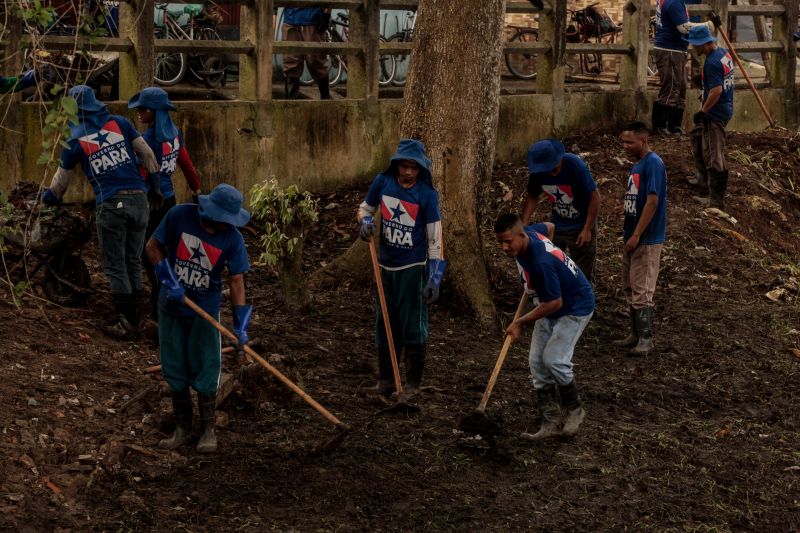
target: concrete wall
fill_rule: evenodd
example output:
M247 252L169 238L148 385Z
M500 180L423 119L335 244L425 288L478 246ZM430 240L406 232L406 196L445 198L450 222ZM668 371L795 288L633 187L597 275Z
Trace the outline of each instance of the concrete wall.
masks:
M382 100L370 103L359 100L339 100L334 102L306 101L275 101L263 104L243 102L181 102L175 120L183 130L188 148L202 177L204 191L221 182L228 182L246 191L255 183L273 175L282 183L297 183L308 190L324 192L366 181L384 167L397 142L401 100ZM555 134L569 134L580 130L613 129L637 117L637 100L633 93L617 92L571 93L565 94L564 117L553 117L552 95L515 95L502 97L497 142L497 160L523 164L529 144L550 134L554 123L563 125ZM36 165L40 150L41 107L35 104L21 104L18 133L0 132L0 140L5 158L19 159L21 172L14 171L14 164L0 168L0 189L7 191L19 179L48 182L52 171ZM748 91L738 90L735 99L736 114L728 128L743 131L759 131L767 125L752 95ZM763 98L778 122L786 125L783 91L770 89L762 91ZM91 192L83 179L79 179L67 199L91 198ZM692 94L688 99L684 127L689 128L698 103ZM123 104L111 104L112 111L133 118ZM176 177L177 190L183 199L187 195L181 177ZM640 113L647 114L649 103L639 102Z

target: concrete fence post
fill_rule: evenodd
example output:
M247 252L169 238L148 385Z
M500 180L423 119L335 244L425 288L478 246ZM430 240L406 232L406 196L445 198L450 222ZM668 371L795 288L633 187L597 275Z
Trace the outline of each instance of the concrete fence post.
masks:
M128 52L120 52L119 57L119 99L125 101L143 88L153 84L154 62L154 0L131 0L119 3L120 37L131 39L134 47Z
M256 0L250 4L241 6L240 33L240 39L248 41L254 46L254 50L249 54L240 56L239 99L264 102L272 100L272 78L273 74L272 49L274 39L273 16L274 0Z
M380 26L380 8L377 1L364 0L361 7L352 11L350 19L350 37L351 41L360 45L360 51L348 56L348 70L347 93L348 98L367 99L378 99L379 44Z

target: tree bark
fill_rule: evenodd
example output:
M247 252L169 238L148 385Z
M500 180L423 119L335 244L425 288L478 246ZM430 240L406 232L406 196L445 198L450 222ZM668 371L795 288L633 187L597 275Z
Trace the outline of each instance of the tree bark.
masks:
M401 138L415 138L422 141L432 162L432 175L440 196L444 235L445 257L449 260L447 280L480 321L489 324L496 320L487 268L487 259L479 229L480 219L478 200L489 185L493 166L499 110L500 76L505 0L420 0L411 61L400 125ZM368 263L365 244L357 241L347 252L312 277L312 282L319 286L330 285L332 279L351 273L363 275L369 271L360 269Z

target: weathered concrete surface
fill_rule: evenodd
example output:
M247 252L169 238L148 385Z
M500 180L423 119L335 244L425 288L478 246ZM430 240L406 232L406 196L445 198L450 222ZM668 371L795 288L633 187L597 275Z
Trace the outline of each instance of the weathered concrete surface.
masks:
M308 190L323 192L365 181L383 168L398 140L398 123L402 100L370 102L359 100L340 100L335 102L306 101L259 104L244 102L180 102L175 118L184 133L187 145L202 178L203 189L208 190L219 182L231 183L246 192L255 183L273 175L282 183L296 183ZM529 145L534 141L553 134L618 127L631 120L648 115L652 94L645 96L623 91L607 92L566 93L565 114L558 122L565 125L564 131L552 132L552 95L515 95L502 97L496 154L499 161L523 162ZM10 163L0 170L0 189L7 190L19 179L49 182L52 171L35 165L40 152L42 107L34 104L23 104L17 116L21 119L12 128L21 134L7 130L0 133L4 159L20 162L21 176ZM735 98L735 115L728 129L743 131L757 131L768 126L752 94L739 89ZM761 93L774 118L781 124L785 123L784 91L771 89ZM69 201L92 197L85 180L77 179L68 196ZM699 105L695 92L688 94L684 128L690 128L692 115ZM110 104L112 112L134 118L123 103ZM185 199L188 193L180 175L175 177L180 199Z

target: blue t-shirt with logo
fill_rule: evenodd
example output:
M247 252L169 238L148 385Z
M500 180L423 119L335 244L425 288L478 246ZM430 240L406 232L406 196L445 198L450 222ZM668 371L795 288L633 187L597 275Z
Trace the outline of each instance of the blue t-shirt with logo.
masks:
M667 175L665 166L661 158L655 152L649 152L632 167L628 180L624 203L624 221L623 234L626 241L633 233L638 223L645 205L648 195L655 193L658 197L658 204L655 214L640 238L639 244L644 245L659 244L665 242L667 195Z
M317 24L321 21L323 13L323 8L284 8L284 18L283 22L286 24L296 26L312 26Z
M708 117L715 122L726 122L731 119L733 112L734 74L734 66L732 58L726 49L719 47L708 55L703 67L703 101L705 101L711 89L722 85L723 91L718 100L708 113Z
M441 220L438 194L432 185L425 180L420 179L409 189L404 188L393 175L382 173L375 178L364 200L370 206L377 207L381 218L380 255L380 265L389 270L395 270L426 263L428 246L427 225Z
M527 188L528 195L538 198L543 191L552 204L551 220L555 225L557 230L566 231L581 230L586 222L591 195L596 189L596 184L585 162L576 155L567 153L563 157L561 170L557 175L553 176L548 173L539 173L530 175Z
M523 273L527 288L534 290L542 303L562 298L562 307L547 317L554 319L569 315L574 316L586 316L593 312L595 307L595 297L591 285L578 267L562 250L557 247L545 236L529 226L524 229L529 239L528 248L517 256L516 260Z
M677 27L688 22L689 22L689 13L684 0L656 0L656 26L655 47L671 50L684 51L688 50L688 40L685 34L682 34Z
M68 141L69 148L62 148L60 166L69 171L79 164L94 190L97 205L114 196L118 190L130 189L146 191L146 183L140 173L137 159L131 143L140 136L139 132L125 117L111 114L105 125L98 132Z
M243 237L237 228L230 226L225 230L209 233L200 225L199 208L197 204L182 204L170 209L153 234L153 238L166 247L168 261L180 283L186 291L186 296L214 317L220 310L222 285L221 274L226 267L230 275L242 274L249 270L249 262ZM189 317L194 316L194 312L184 305L166 300L166 290L162 285L159 297L159 309L170 314Z
M180 129L177 136L173 140L160 142L155 139L155 128L150 128L144 132L143 137L154 153L160 169L160 189L165 199L171 198L175 196L175 192L172 177L177 167L179 152L184 143Z

